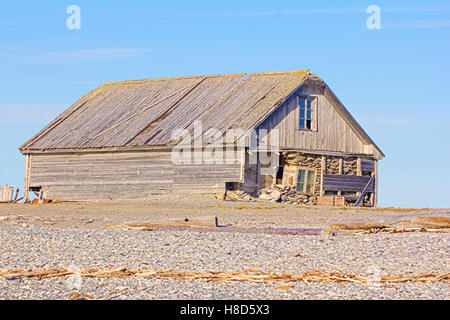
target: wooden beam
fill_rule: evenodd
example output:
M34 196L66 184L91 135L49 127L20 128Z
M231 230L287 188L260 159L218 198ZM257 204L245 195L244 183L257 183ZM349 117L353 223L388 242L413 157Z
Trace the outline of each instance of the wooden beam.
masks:
M376 207L378 206L378 162L376 159L374 162L374 167L375 173L374 171L375 180L374 193L373 206Z
M360 176L362 175L362 159L363 158L359 157L357 159L357 175Z
M246 148L242 148L240 152L240 162L241 160L240 166L241 164L240 171L240 183L243 183L245 178L245 170L246 160L245 162L246 156Z
M355 207L359 206L362 202L363 204L364 197L368 190L370 186L374 181L375 180L375 176L372 176L369 180L368 182L361 193L361 194L355 204Z
M25 157L25 168L24 187L24 197L23 197L25 202L29 202L29 194L31 166L31 154L26 154Z
M357 159L357 176L362 176L362 159L363 158L359 157ZM357 192L356 195L357 196L359 197L361 194L361 192Z
M343 174L343 159L341 158L339 158L339 161L338 174L341 175ZM342 193L343 192L339 190L338 193L338 195L341 195Z
M326 156L323 155L321 158L321 171L320 188L320 196L322 196L324 195L323 182L324 178L324 174L326 174Z
M261 166L259 152L256 152L257 161L256 170L256 195L258 195L259 196L261 188Z
M156 228L161 227L218 227L218 220L216 216L202 216L198 217L183 218L169 219L165 219L151 220L131 222L126 222L122 224L116 225L111 225L105 227L108 229L122 229L129 230L150 231Z
M274 187L277 183L277 175L279 167L280 166L276 166L277 167L273 167L273 180L272 187ZM275 157L279 158L277 160L278 165L279 165L280 161L280 152L275 152ZM271 153L271 158L273 161L273 156Z

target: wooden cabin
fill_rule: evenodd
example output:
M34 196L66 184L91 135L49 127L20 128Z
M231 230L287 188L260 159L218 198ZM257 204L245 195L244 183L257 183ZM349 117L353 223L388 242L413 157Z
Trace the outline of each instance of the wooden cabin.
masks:
M131 200L146 199L156 194L169 193L217 193L233 188L257 195L261 188L276 184L294 185L298 192L312 197L341 196L356 200L363 192L369 205L377 205L378 162L384 155L321 78L306 70L291 71L197 76L125 81L106 83L86 94L18 149L26 156L25 175L25 199L30 191L38 192L45 198L66 201L113 200ZM210 163L195 160L175 164L173 160L174 149L182 145L192 149L191 159L202 159L202 152L214 145L213 154L217 154L224 134L232 129L243 133L232 142L232 152L227 152L226 161ZM193 139L184 144L173 134L177 130L192 134ZM263 151L277 159L277 164L269 163L270 168L261 160ZM205 140L202 135L212 129L222 134L222 139L216 135ZM256 137L256 147L251 145L250 131L262 132L266 133ZM195 128L195 123L201 123L201 129ZM263 139L267 149L261 147Z

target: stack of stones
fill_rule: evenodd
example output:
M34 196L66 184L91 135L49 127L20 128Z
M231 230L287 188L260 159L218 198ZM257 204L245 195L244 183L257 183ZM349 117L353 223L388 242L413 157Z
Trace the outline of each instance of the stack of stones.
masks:
M345 158L343 164L343 173L347 175L356 175L357 173L357 158Z
M316 196L309 195L299 194L294 186L287 186L279 184L272 187L268 187L260 190L260 195L256 197L241 190L233 191L228 190L225 196L219 200L244 201L252 202L261 201L265 201L283 203L287 203L297 205L315 205L317 200Z
M234 191L228 190L224 196L220 200L242 201L244 201L254 202L258 199L252 195L245 192L241 190L238 190Z
M267 192L271 194L278 192L280 195L278 202L294 204L295 205L315 205L317 200L316 196L301 194L297 192L295 186L287 186L278 184L273 187L268 188L261 190L261 194L263 194L263 191Z

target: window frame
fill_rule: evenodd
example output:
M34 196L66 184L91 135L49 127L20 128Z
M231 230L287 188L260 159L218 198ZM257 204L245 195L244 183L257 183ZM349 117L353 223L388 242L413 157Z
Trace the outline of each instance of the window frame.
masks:
M315 191L317 174L317 169L313 168L299 167L297 168L296 177L296 184L295 184L297 192L301 194L310 195L314 195ZM305 172L305 178L303 184L303 190L299 190L299 181L298 179L300 170L306 171ZM307 187L308 183L307 183L310 172L313 172L314 176L314 178L311 192L306 192Z
M297 97L296 114L296 121L297 119L296 129L300 131L313 132L317 132L317 126L318 113L317 102L317 97L315 96L298 95ZM300 113L301 105L301 100L305 100L306 101L305 106L305 119L304 117L305 124L305 128L301 128L300 125L300 120L301 111ZM311 119L307 118L308 105L307 101L311 101ZM307 120L311 120L311 127L309 130L306 126Z

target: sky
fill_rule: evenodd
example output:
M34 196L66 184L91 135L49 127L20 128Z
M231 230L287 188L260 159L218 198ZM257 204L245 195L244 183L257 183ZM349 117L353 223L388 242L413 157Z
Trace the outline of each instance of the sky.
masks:
M0 0L0 185L11 185L23 189L25 159L17 148L87 92L108 81L194 75L288 70L308 68L323 79L386 155L379 165L379 205L399 207L450 207L450 3L446 1L283 1L115 1L61 1L40 1ZM374 12L365 12L371 4L380 8L380 28L368 29L367 21ZM80 28L68 28L67 20L73 24L71 5L76 5L80 10Z

